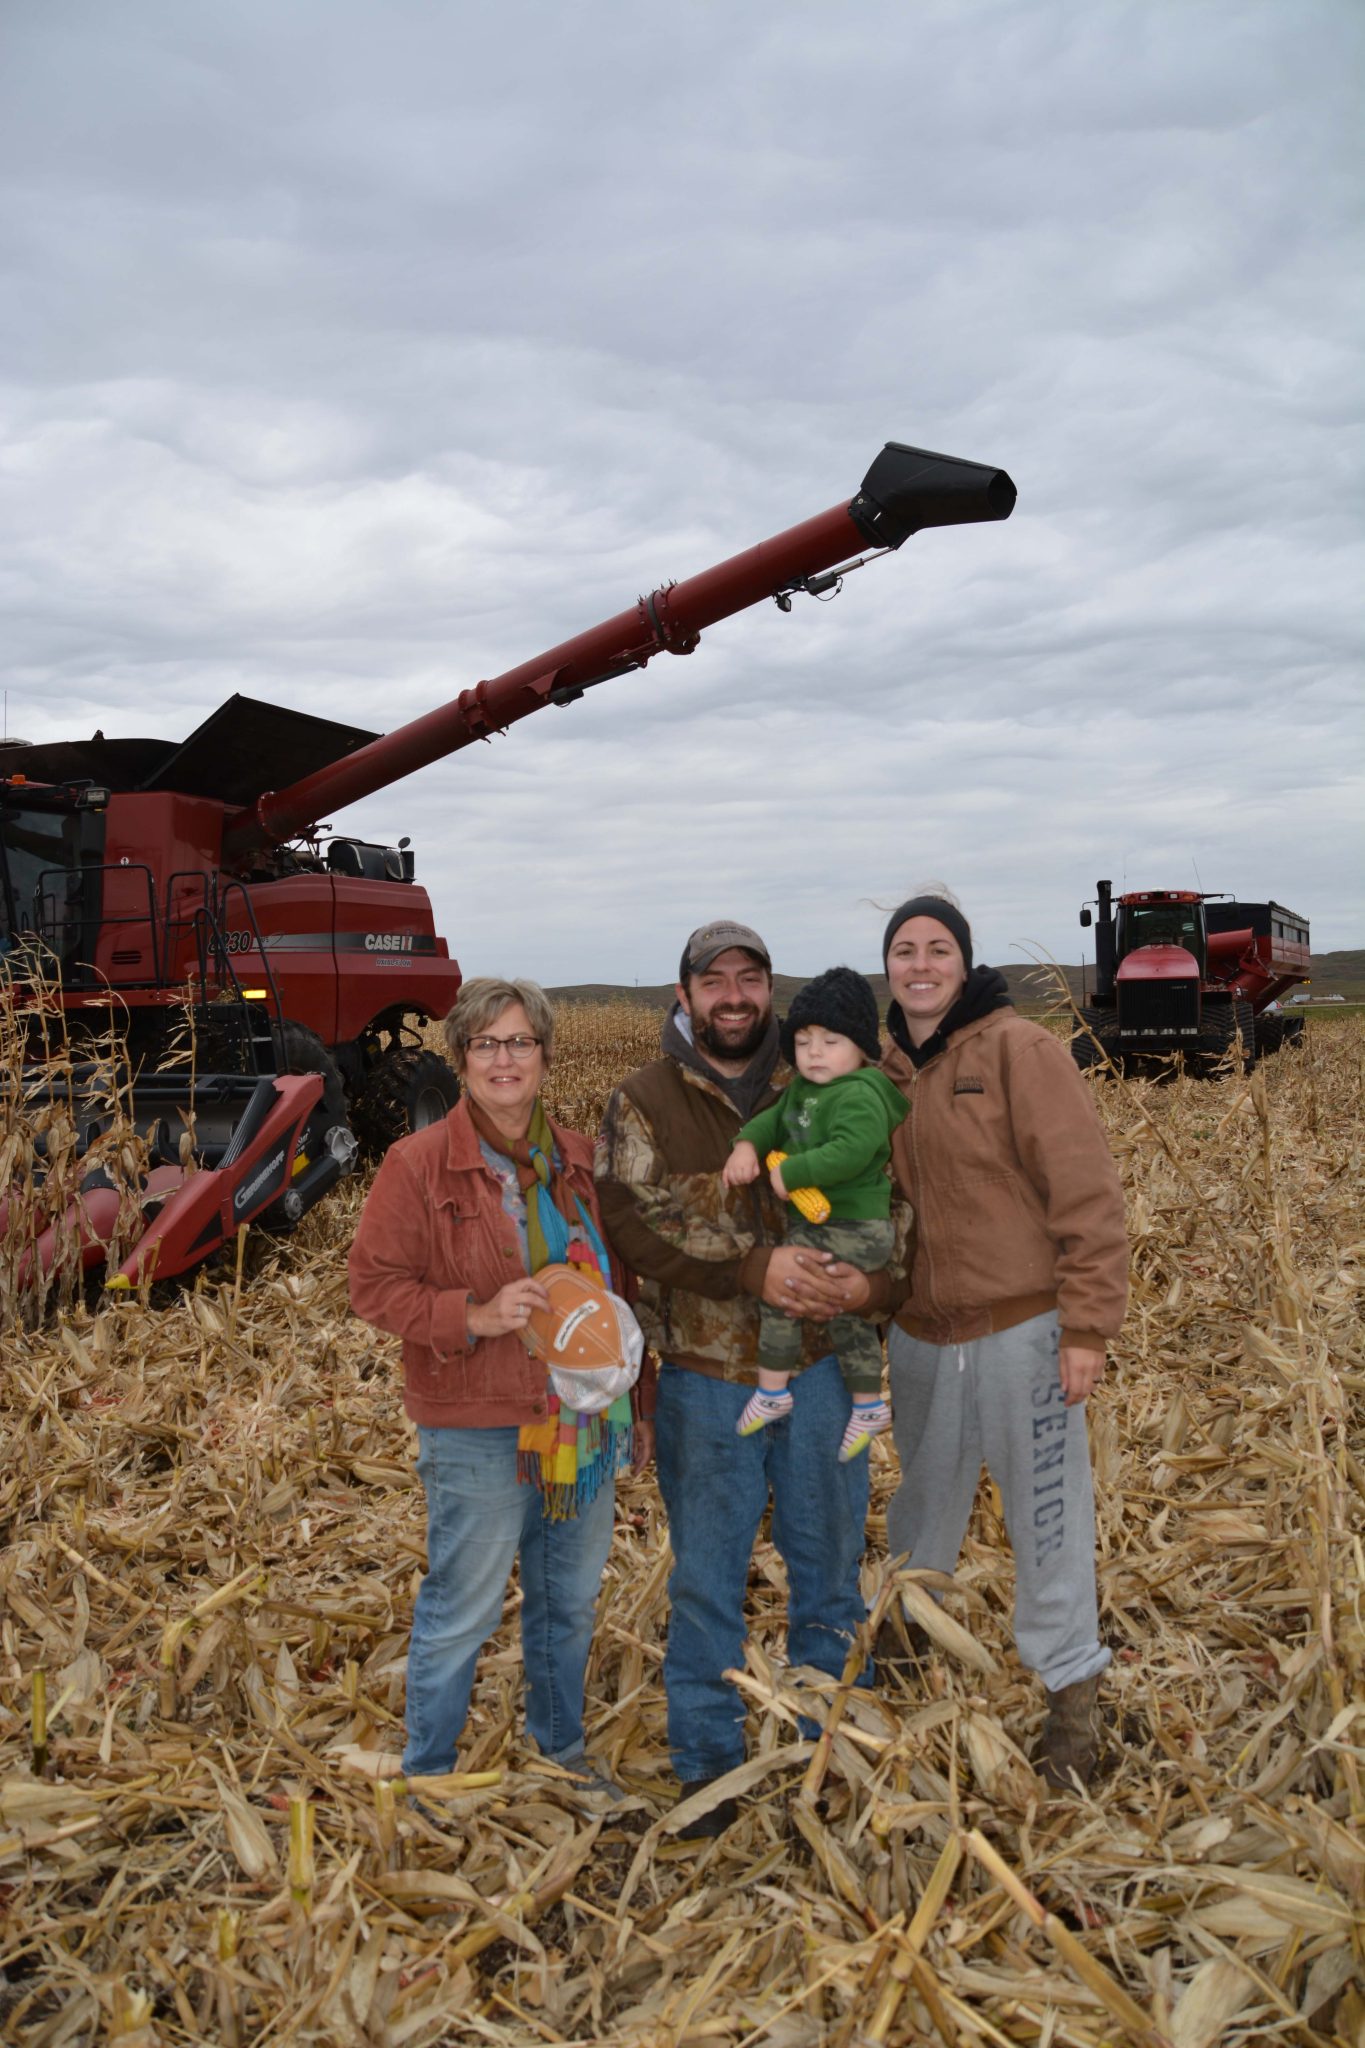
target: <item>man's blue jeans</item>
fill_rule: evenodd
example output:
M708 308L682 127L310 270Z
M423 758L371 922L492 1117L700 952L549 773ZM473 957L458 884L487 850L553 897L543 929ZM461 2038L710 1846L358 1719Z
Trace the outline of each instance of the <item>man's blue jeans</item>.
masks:
M755 1538L771 1490L773 1539L787 1567L789 1589L788 1658L840 1676L854 1633L867 1617L857 1580L870 1494L867 1457L840 1465L836 1454L852 1407L835 1358L827 1356L792 1380L792 1414L747 1438L734 1429L751 1388L664 1363L659 1378L656 1463L675 1559L669 1587L671 1614L664 1667L669 1738L676 1774L682 1782L719 1775L744 1762L744 1705L722 1673L742 1663L748 1571Z
M427 1500L428 1568L415 1604L407 1677L405 1773L438 1775L456 1768L456 1744L465 1723L478 1653L499 1624L513 1561L519 1559L522 1594L521 1625L528 1730L543 1755L560 1762L583 1752L584 1681L602 1573L612 1537L614 1486L609 1479L574 1520L546 1521L540 1490L516 1480L517 1429L419 1428L418 1468Z

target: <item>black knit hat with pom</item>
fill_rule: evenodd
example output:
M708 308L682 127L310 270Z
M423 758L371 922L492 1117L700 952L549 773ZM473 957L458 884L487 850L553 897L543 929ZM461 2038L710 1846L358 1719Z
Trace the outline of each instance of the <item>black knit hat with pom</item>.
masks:
M848 967L836 966L810 981L797 994L781 1027L782 1050L789 1062L794 1062L796 1031L818 1025L849 1038L875 1065L881 1058L878 1006L872 989L865 977Z

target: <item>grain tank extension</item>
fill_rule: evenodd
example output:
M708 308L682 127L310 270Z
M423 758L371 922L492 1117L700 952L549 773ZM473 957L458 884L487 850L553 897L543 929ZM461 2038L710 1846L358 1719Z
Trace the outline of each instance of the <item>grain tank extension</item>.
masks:
M61 1011L73 1039L114 1023L128 1044L138 1125L171 1140L158 1200L162 1217L177 1198L169 1180L239 1164L242 1124L271 1132L287 1108L291 1119L265 1173L254 1151L210 1218L179 1250L160 1232L159 1274L193 1265L245 1219L293 1220L344 1168L351 1129L373 1155L402 1133L440 1118L457 1095L454 1074L421 1041L419 1028L448 1010L462 979L416 875L414 850L334 833L320 820L523 718L643 669L657 655L690 656L705 628L766 598L788 612L795 594L829 595L848 574L926 528L1008 519L1016 496L1004 471L892 442L882 448L853 497L689 579L659 587L606 620L383 737L274 704L235 695L183 742L103 737L0 750L0 996L52 1026ZM167 1064L168 1049L189 1015L196 1022L200 1079L218 1090L214 1158L178 1159L174 1112L186 1112L184 1070ZM282 1086L288 1074L306 1078L307 1104ZM101 1118L89 1115L88 1142L99 1139Z

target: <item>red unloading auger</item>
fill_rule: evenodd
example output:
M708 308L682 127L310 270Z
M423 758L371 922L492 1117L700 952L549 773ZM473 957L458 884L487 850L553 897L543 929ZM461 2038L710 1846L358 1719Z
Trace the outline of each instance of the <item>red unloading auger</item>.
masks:
M858 567L926 528L1008 519L1016 501L1015 486L1002 470L890 441L874 461L856 496L690 578L655 590L628 609L493 679L482 681L449 703L278 792L266 792L227 825L224 851L235 860L257 848L278 845L306 831L325 816L549 705L570 703L591 687L642 668L659 653L691 654L705 628L768 597L789 610L793 592L821 595Z

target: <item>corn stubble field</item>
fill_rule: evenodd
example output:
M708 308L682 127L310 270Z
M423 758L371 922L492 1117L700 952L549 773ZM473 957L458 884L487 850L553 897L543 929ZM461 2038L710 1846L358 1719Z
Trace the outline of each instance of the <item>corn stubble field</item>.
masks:
M1365 1672L1362 1614L1362 1156L1365 1024L1315 1025L1303 1051L1212 1083L1095 1082L1131 1205L1133 1301L1115 1369L1091 1407L1113 1728L1109 1767L1089 1798L1046 1802L1026 1760L1042 1704L1010 1647L1011 1563L988 1486L944 1608L901 1579L935 1646L869 1695L822 1683L829 1736L812 1749L794 1726L812 1677L783 1667L783 1571L766 1541L755 1555L745 1691L753 1715L741 1821L719 1844L689 1844L673 1826L659 1669L667 1617L667 1535L652 1478L624 1483L590 1681L590 1742L635 1796L618 1815L587 1819L519 1739L515 1598L484 1660L459 1783L443 1786L441 1826L348 1762L399 1737L410 1608L423 1560L423 1521L392 1345L349 1316L343 1258L365 1188L353 1181L287 1241L249 1240L240 1282L231 1262L179 1296L86 1309L5 1337L0 1475L0 2038L24 2044L574 2042L800 2048L817 2043L1361 2042ZM552 1104L589 1128L613 1079L655 1051L658 1020L630 1005L563 1011ZM866 1587L871 1603L890 1595L883 1517L895 1461L878 1442Z

